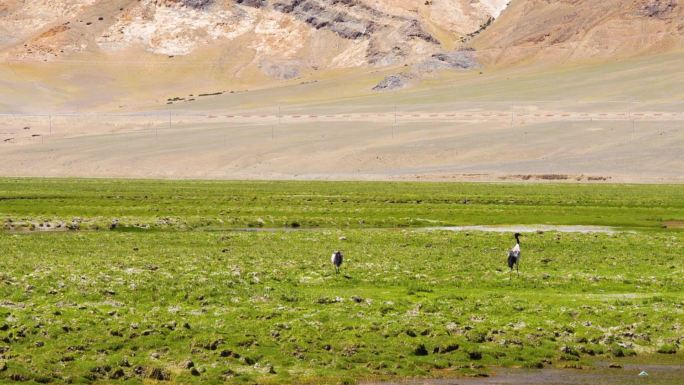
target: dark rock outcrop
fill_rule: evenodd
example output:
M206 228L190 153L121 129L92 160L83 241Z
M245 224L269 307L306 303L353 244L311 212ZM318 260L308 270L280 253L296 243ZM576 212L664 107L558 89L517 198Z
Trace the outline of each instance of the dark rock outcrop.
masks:
M466 70L476 68L479 66L475 51L471 50L459 50L454 52L438 53L434 54L429 58L415 66L414 69L420 72L430 72L447 69L458 70Z
M396 74L390 75L386 77L377 84L372 90L375 91L389 91L398 89L406 87L408 83L412 78L412 76L408 74L400 73L402 74Z
M673 12L677 5L677 0L649 0L639 7L637 12L639 16L643 16L651 18L666 18L673 14Z
M430 43L439 44L439 42L431 35L424 30L423 29L418 20L413 19L409 20L401 27L400 32L409 39L416 38Z
M178 4L185 7L196 9L203 9L207 8L214 3L214 0L162 0L160 1L154 2L159 5L165 5L169 6Z
M268 5L268 4L267 0L236 0L237 4L239 4L255 8L262 8Z
M273 6L275 10L292 15L312 26L317 29L329 29L345 39L357 39L368 36L374 31L376 27L373 21L356 17L342 9L336 9L335 4L341 3L341 0L328 0L321 2L310 0L295 0L291 1L277 1Z

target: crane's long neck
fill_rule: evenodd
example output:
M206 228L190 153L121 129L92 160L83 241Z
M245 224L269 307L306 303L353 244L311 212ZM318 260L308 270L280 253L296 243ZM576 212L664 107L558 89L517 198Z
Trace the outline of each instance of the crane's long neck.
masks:
M519 245L520 245L519 236L516 235L515 237L516 241L516 244Z

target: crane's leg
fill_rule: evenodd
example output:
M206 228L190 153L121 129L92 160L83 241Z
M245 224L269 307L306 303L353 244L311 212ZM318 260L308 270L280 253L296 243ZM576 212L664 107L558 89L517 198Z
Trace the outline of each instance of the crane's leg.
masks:
M516 262L516 271L519 276L519 262Z

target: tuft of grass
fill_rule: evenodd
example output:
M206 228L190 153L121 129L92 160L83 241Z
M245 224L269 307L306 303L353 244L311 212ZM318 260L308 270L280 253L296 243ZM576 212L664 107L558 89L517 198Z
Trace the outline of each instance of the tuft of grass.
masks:
M678 347L674 344L664 344L660 346L659 346L657 350L658 353L665 354L676 354L678 350Z

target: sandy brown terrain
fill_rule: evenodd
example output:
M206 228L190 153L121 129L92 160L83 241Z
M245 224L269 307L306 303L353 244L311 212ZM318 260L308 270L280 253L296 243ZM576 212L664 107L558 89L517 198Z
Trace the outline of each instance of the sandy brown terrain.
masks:
M612 60L666 51L678 47L682 48L684 28L684 7L679 0L564 0L558 1L527 0L523 1L512 1L501 17L470 43L479 50L481 59L489 64L508 65L512 63L532 62L557 63L582 60Z
M265 179L312 179L453 180L493 181L504 180L611 182L684 182L684 115L681 105L666 105L671 109L625 110L551 110L538 105L513 106L508 109L494 109L495 104L473 104L452 110L423 110L421 106L403 105L395 110L313 109L311 113L294 112L282 107L280 113L265 110L244 112L153 112L135 115L106 115L3 116L4 130L0 135L11 140L0 143L0 175L170 178Z
M684 95L683 6L670 0L638 0L623 2L558 1L440 0L417 2L398 0L340 2L312 0L301 6L285 1L70 1L8 1L0 9L0 175L254 179L319 179L596 181L677 182L684 180Z

